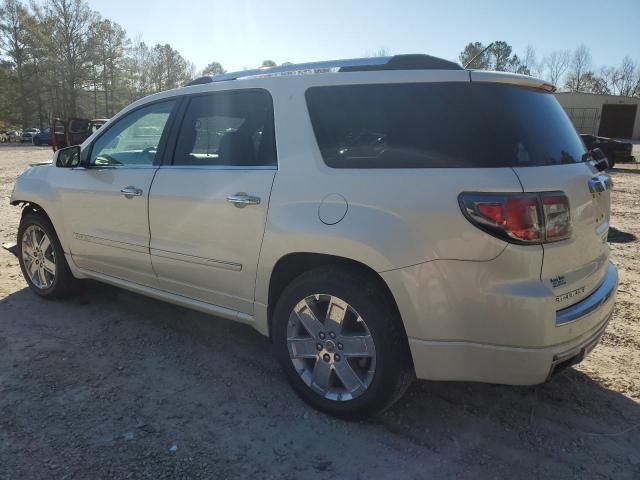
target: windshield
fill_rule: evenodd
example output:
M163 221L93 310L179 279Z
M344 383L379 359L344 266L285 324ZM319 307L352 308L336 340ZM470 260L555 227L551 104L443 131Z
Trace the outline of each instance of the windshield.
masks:
M409 168L514 167L552 165L581 162L585 148L569 119L552 94L530 88L501 84L456 82L446 83L355 85L310 88L306 93L307 103L317 141L325 162L334 168Z

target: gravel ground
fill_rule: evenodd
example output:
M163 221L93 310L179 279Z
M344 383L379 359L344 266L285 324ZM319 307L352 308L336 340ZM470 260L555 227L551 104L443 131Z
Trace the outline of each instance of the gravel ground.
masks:
M612 253L621 275L620 293L612 322L602 342L583 363L541 386L522 388L468 383L416 382L405 397L391 410L367 422L351 423L332 419L305 406L287 386L272 355L269 342L248 327L204 315L96 283L89 283L81 295L68 301L46 302L29 292L15 258L0 250L0 479L193 478L430 478L640 478L640 241L640 169L629 167L614 170ZM16 176L31 162L49 159L48 148L0 146L0 242L14 240L20 211L7 202Z

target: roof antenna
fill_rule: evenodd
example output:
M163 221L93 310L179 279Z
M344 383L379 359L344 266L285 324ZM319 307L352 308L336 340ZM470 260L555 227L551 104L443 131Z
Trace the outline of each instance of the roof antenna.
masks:
M471 60L464 65L465 70L466 69L471 65L472 65L475 60L481 56L493 46L495 42L491 42L489 45L480 52L474 56Z

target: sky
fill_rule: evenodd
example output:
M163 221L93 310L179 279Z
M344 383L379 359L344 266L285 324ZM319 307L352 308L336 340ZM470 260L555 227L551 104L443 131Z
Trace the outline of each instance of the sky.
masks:
M515 53L522 54L528 44L533 45L539 57L556 49L574 49L583 43L590 49L594 66L617 65L626 54L640 62L640 0L537 0L533 2L494 0L459 1L423 0L314 0L224 0L89 0L89 4L104 17L122 24L131 38L140 38L149 45L169 43L200 70L212 61L219 61L227 71L258 67L266 58L281 63L364 57L383 47L392 54L409 53L426 53L455 61L467 42L478 41L487 44L494 40L503 40L513 46Z

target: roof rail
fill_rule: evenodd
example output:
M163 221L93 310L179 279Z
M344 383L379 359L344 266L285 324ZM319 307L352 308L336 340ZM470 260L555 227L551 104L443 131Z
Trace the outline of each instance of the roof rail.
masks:
M197 78L185 86L188 86L253 77L263 77L336 72L378 71L385 70L431 70L435 69L446 70L464 70L461 66L454 62L424 54L408 54L383 57L377 57L292 64L273 67L240 71Z

